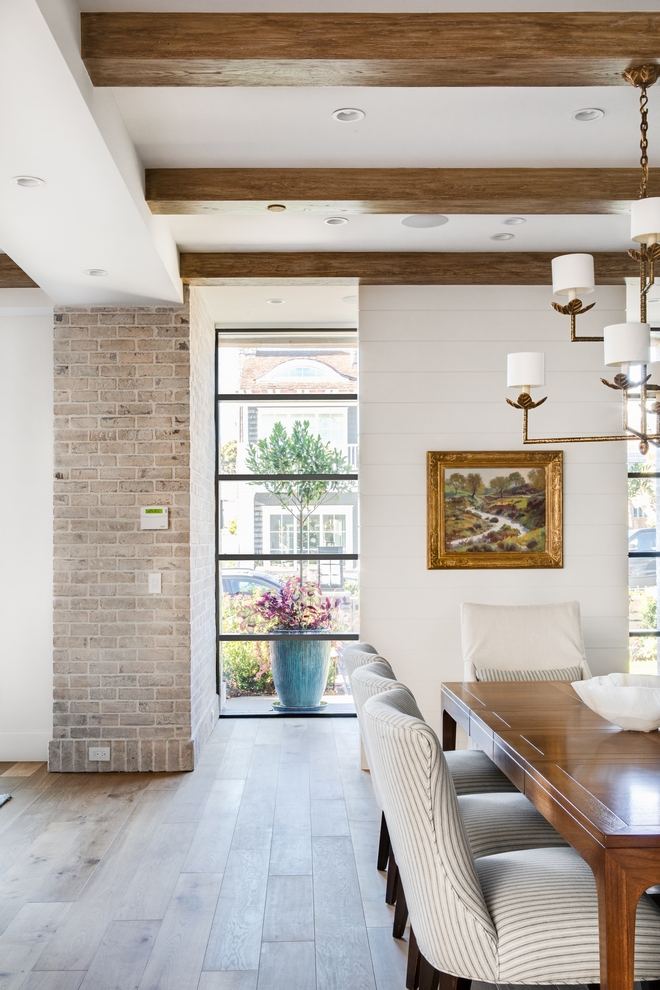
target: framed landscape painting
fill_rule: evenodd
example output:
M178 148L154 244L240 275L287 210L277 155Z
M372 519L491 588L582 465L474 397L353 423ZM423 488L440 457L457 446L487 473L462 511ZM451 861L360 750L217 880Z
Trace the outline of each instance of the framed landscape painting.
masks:
M562 451L468 452L428 452L428 568L558 568L563 566L562 549Z

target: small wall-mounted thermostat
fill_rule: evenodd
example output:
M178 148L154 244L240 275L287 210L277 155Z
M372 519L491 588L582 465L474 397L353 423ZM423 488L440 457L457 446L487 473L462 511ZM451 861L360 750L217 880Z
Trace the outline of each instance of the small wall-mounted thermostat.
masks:
M164 530L168 529L168 507L156 506L140 507L140 526L141 530Z

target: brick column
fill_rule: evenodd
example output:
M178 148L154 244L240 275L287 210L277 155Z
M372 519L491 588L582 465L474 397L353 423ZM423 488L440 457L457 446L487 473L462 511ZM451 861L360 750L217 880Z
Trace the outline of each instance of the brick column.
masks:
M50 745L49 768L55 771L153 770L190 770L216 719L213 556L213 328L200 307L191 333L188 303L178 308L65 308L55 312L55 564L54 737ZM139 507L154 504L169 507L169 530L140 532ZM110 746L110 762L88 762L88 746ZM162 595L148 594L147 575L154 571L162 574ZM191 410L196 431L205 433L190 440ZM191 661L191 618L193 622L194 665Z

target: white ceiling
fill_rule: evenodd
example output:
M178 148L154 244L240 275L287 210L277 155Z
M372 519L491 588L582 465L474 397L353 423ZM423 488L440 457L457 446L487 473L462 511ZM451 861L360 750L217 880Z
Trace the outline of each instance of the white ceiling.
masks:
M57 302L86 304L130 302L139 305L154 299L176 303L181 291L174 243L168 244L169 232L160 219L152 217L143 199L139 163L110 92L92 89L70 35L78 21L70 22L67 0L3 0L0 4L0 146L0 247ZM21 188L12 182L12 177L23 174L40 177L46 184L37 188ZM87 268L107 269L107 277L97 278L84 274Z
M143 163L148 167L409 167L637 166L639 158L639 97L633 86L580 88L379 88L203 87L114 89L114 94ZM660 85L649 92L650 155L660 165ZM340 123L331 118L334 110L354 106L365 111L366 117L357 123ZM604 110L603 118L586 124L571 120L571 112L592 106Z
M401 224L402 216L384 215L351 215L344 226L326 226L321 215L297 214L270 214L265 211L263 215L238 216L229 215L170 216L165 218L181 251L495 251L624 251L630 247L629 216L527 216L525 224L513 227L502 224L503 216L450 216L447 225L428 229L414 229ZM512 240L497 242L490 239L492 235L505 232L515 234Z
M143 88L113 90L139 154L147 167L375 167L636 166L639 158L638 96L632 88L393 89L353 88ZM181 251L331 250L435 251L597 251L626 249L629 241L627 216L535 216L516 229L501 226L502 217L456 216L440 229L415 230L400 225L401 216L353 215L344 227L328 227L320 215L269 214L173 216L166 220ZM366 118L355 124L335 122L331 112L347 105L365 110ZM578 123L569 116L577 109L594 106L604 110L604 117L591 123ZM660 132L660 93L651 92L650 135ZM491 235L503 231L514 232L514 239L505 243L492 242Z
M660 10L660 0L527 0L427 0L361 0L326 2L281 0L1 0L0 11L0 134L0 246L59 304L140 304L176 301L180 293L175 250L353 250L522 251L622 250L628 247L627 217L528 217L525 226L503 228L500 217L452 216L445 226L424 231L402 227L399 216L351 216L345 227L327 227L318 215L289 215L152 217L143 199L142 166L330 167L479 166L635 166L638 156L637 93L631 88L567 89L217 88L93 89L79 55L79 10L355 11ZM660 86L651 91L650 163L660 165ZM331 118L332 110L355 104L367 114L359 124L339 124ZM572 122L569 113L584 106L600 106L606 116L590 125ZM35 174L47 180L41 189L21 189L10 181L16 174ZM502 244L489 240L493 233L510 230L515 239ZM83 273L86 268L106 268L109 276L95 279ZM340 295L332 306L344 313Z
M242 286L197 288L193 290L202 294L209 314L216 324L226 326L255 326L266 327L285 326L290 328L315 326L357 326L358 312L358 286L282 286L276 287ZM282 304L270 304L266 301L271 298L283 299Z

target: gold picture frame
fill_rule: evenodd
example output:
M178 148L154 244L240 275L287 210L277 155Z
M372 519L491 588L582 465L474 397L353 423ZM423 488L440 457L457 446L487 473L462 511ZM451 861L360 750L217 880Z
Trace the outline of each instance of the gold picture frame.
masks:
M563 568L562 496L563 452L545 450L536 452L524 451L494 451L478 452L432 451L427 453L428 505L427 569L506 568Z

